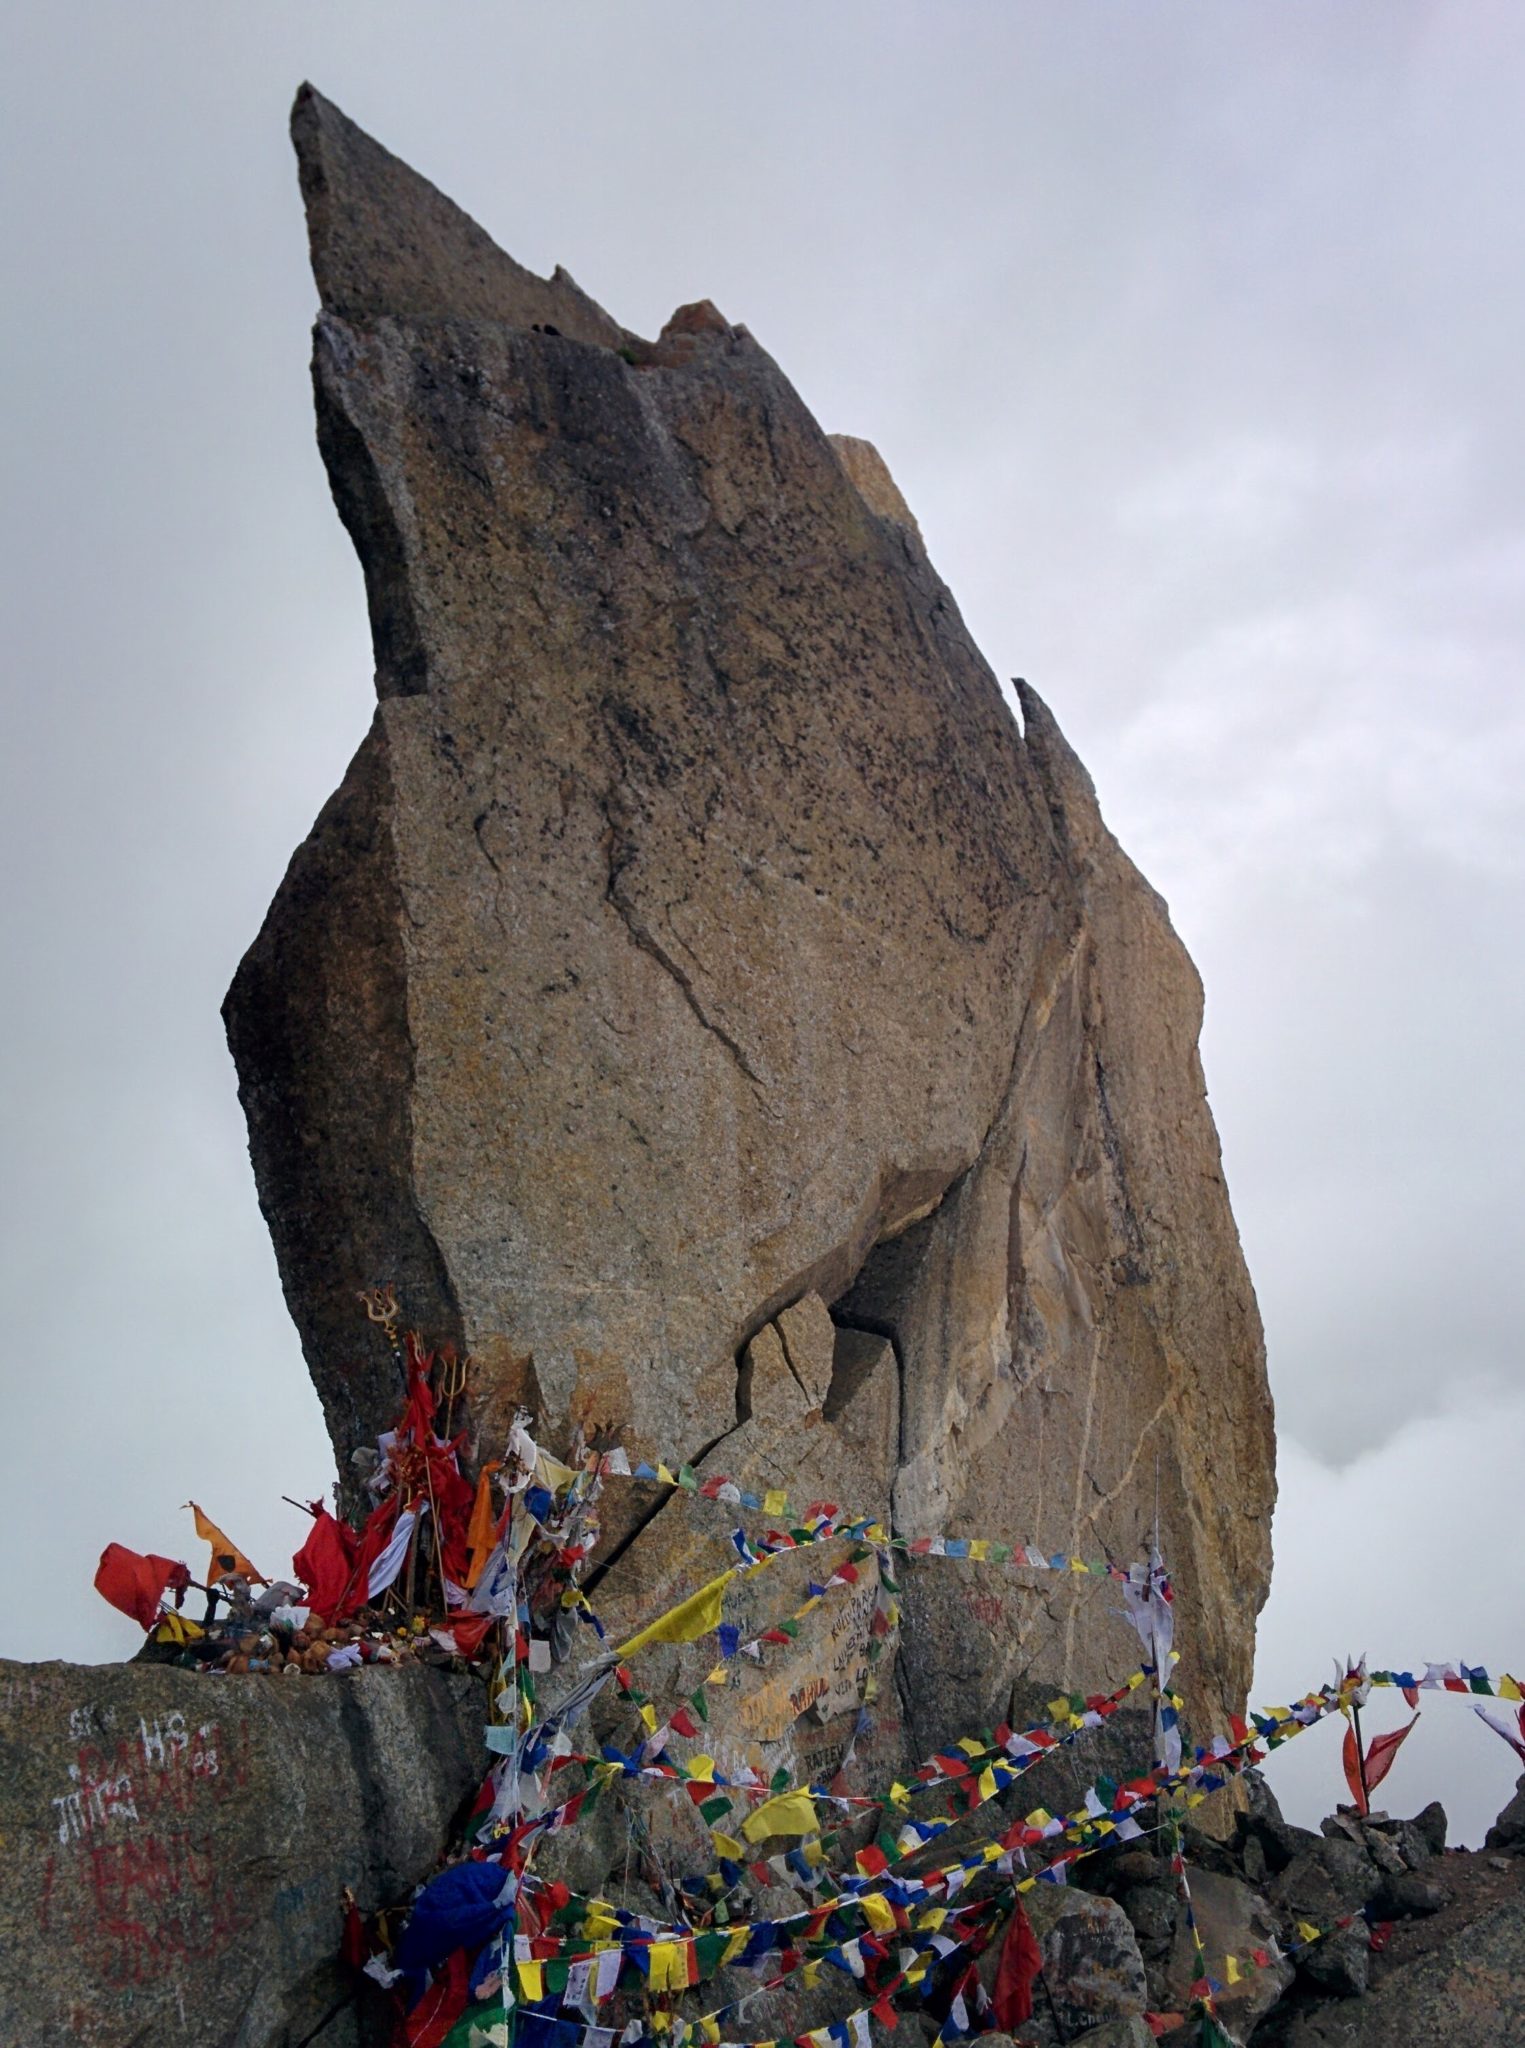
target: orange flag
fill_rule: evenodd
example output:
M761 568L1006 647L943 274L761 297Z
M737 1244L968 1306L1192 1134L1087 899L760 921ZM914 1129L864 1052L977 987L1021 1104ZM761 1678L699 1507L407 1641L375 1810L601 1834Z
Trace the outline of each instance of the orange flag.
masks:
M500 1461L489 1461L481 1469L467 1535L470 1563L465 1582L468 1590L475 1588L497 1539L497 1524L500 1518L493 1502L490 1483L492 1475L500 1469Z
M197 1536L209 1544L212 1552L207 1577L207 1585L214 1586L230 1575L239 1574L252 1582L268 1584L268 1580L254 1568L250 1561L214 1522L209 1519L194 1501L185 1504L192 1508Z

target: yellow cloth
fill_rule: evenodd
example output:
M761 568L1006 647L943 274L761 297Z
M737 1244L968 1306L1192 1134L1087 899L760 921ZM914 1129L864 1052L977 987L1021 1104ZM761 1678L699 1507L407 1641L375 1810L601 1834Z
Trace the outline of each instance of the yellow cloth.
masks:
M770 1835L803 1835L817 1832L819 1825L814 1804L807 1792L797 1790L779 1794L765 1802L749 1815L742 1825L743 1836L754 1843Z
M525 2002L532 2003L541 2000L544 1995L544 1979L543 1964L537 1960L519 1961L516 1966L522 1998Z
M154 1640L159 1643L170 1643L182 1646L203 1636L205 1632L201 1626L189 1618L173 1610L165 1610L154 1633Z
M888 1901L878 1894L866 1893L859 1897L866 1917L871 1928L878 1932L892 1931L896 1925L894 1912Z
M193 1512L197 1536L210 1545L212 1554L207 1576L208 1586L215 1586L224 1578L238 1573L254 1583L269 1584L268 1580L256 1570L250 1561L215 1523L211 1522L195 1502L187 1503Z
M650 1643L684 1643L692 1641L716 1628L720 1622L724 1592L734 1574L727 1571L669 1610L646 1628L617 1647L613 1654L621 1660Z

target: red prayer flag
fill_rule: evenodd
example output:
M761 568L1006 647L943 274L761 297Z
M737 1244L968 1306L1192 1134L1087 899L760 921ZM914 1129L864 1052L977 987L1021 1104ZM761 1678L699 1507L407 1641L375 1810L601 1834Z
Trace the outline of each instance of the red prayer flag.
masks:
M355 1534L320 1505L316 1505L314 1524L303 1547L293 1555L292 1568L302 1585L308 1589L308 1606L327 1623L335 1620L353 1571L356 1548Z
M1368 1811L1366 1792L1374 1790L1389 1772L1397 1752L1420 1717L1416 1714L1403 1729L1373 1737L1365 1752L1365 1790L1362 1785L1361 1756L1353 1725L1347 1726L1342 1752L1344 1774L1357 1811L1364 1814Z
M403 2027L403 2038L409 2048L440 2048L449 2032L466 2008L469 1993L470 1963L465 1951L458 1949L452 1953L418 2003L408 2015Z
M1033 1988L1041 1967L1041 1952L1029 1919L1019 1898L1014 1907L1000 1953L993 1991L992 2011L996 2026L1007 2032L1030 2019L1033 2011Z
M147 1631L155 1625L165 1591L172 1587L181 1593L189 1583L189 1570L185 1564L153 1554L140 1554L112 1542L102 1552L94 1580L95 1587L109 1603L138 1622Z
M346 1965L358 1970L363 1969L369 1955L369 1945L363 1920L354 1901L350 1898L347 1902L341 1939L341 1959Z

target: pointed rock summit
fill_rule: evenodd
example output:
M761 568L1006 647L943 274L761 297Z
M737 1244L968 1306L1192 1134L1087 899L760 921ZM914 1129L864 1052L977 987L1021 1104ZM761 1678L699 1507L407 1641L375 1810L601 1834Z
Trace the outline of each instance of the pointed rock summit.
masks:
M496 1456L519 1403L551 1446L580 1426L641 1456L893 1517L900 1532L1014 1539L1066 1557L1133 1559L1155 1533L1175 1574L1183 1685L1201 1723L1242 1705L1268 1569L1274 1449L1260 1325L1233 1224L1198 1057L1201 987L1164 909L1103 826L1089 779L1030 688L1017 724L874 449L825 434L753 336L706 304L683 308L654 343L626 333L564 274L534 278L442 195L305 86L292 117L319 294L313 370L321 452L366 576L379 705L343 782L298 851L225 1003L261 1200L341 1470L392 1421L400 1392L391 1351L358 1309L359 1289L394 1282L410 1322L472 1355L468 1422L480 1457ZM907 1568L897 1678L881 1705L915 1749L1006 1713L1024 1684L1100 1690L1140 1662L1105 1579L940 1562ZM636 1485L608 1489L601 1608L645 1618L696 1583L693 1518ZM749 1737L798 1762L853 1691L850 1628L824 1694L780 1691L743 1720Z

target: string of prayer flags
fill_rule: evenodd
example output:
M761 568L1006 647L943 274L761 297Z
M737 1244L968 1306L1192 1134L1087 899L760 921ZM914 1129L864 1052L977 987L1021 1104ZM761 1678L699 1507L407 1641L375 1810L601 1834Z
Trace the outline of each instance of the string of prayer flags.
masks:
M801 1515L792 1505L785 1490L746 1490L724 1475L711 1475L700 1481L690 1467L640 1461L631 1468L627 1453L605 1453L602 1468L604 1476L628 1476L632 1481L665 1485L735 1508L766 1514L791 1526L794 1541L817 1540L816 1532L849 1534L913 1557L939 1557L1069 1574L1102 1576L1121 1582L1129 1576L1123 1567L1109 1560L1089 1560L1063 1552L1047 1553L1037 1546L984 1537L955 1537L944 1534L913 1538L894 1535L873 1516L850 1516L830 1503L814 1503ZM610 1462L618 1457L623 1467Z
M1373 1687L1394 1687L1415 1695L1422 1691L1433 1690L1500 1698L1518 1702L1525 1701L1525 1683L1506 1673L1493 1680L1483 1666L1471 1667L1463 1663L1428 1663L1422 1675L1416 1676L1410 1671L1377 1671L1370 1673L1368 1683ZM1412 1697L1408 1704L1417 1704Z

